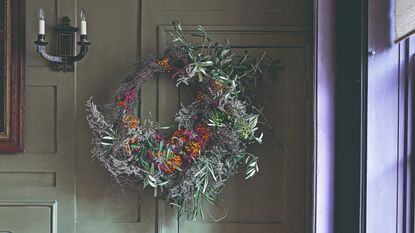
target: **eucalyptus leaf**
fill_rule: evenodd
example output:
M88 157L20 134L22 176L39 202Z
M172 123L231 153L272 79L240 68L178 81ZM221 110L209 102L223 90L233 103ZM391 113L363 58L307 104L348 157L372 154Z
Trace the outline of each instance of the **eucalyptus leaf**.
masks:
M114 144L105 142L100 142L101 145L107 146L111 146Z

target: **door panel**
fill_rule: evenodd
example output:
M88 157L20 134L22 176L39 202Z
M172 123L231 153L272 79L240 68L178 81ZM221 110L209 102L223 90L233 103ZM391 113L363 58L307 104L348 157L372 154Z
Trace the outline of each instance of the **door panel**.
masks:
M180 19L186 34L191 34L197 24L203 25L213 39L220 41L229 38L235 50L242 52L246 50L258 58L263 50L272 57L281 60L285 67L277 77L268 77L258 93L256 100L257 104L264 107L264 111L275 131L275 135L265 128L264 144L250 148L256 154L260 156L260 174L251 181L244 182L242 174L230 180L224 192L224 200L219 208L210 208L206 214L207 218L196 223L190 222L183 219L180 224L180 232L263 232L305 232L308 227L307 216L309 205L308 169L310 152L309 148L308 127L311 119L307 117L309 106L307 102L308 94L307 83L312 74L310 69L311 33L309 26L304 26L301 18L292 19L289 27L280 22L268 21L268 13L273 10L284 11L284 9L295 8L306 16L307 3L300 1L282 6L279 1L265 1L245 15L247 9L243 3L235 4L230 1L223 1L219 4L204 5L204 1L194 1L190 4L166 1L143 2L143 32L142 49L148 53L161 54L171 41L169 34L173 29L169 24L174 19ZM174 124L174 115L180 103L189 103L188 90L184 87L178 92L174 82L168 78L160 77L146 93L153 89L153 95L158 95L157 116L159 121L167 125ZM175 210L167 206L164 201L160 201L158 209L158 224L159 232L176 232L177 224ZM209 215L216 219L221 217L227 213L225 218L218 223L212 220ZM289 19L291 11L287 10L287 14L282 13L279 17Z
M75 149L74 124L75 120L74 109L74 75L70 73L57 73L51 70L48 63L41 59L37 53L33 42L37 34L36 14L40 7L44 8L47 13L47 39L50 43L48 50L52 51L55 44L52 29L56 22L56 18L65 15L72 16L75 4L66 4L59 0L42 0L38 1L26 1L26 77L25 96L25 143L24 152L14 155L0 155L0 231L7 230L15 233L46 232L74 232L74 211L75 201L73 197L75 192L74 177L74 159ZM56 10L63 6L65 10Z
M18 204L0 204L0 232L9 233L25 233L29 232L34 233L51 233L55 232L52 229L57 226L53 222L53 204L43 204L39 203L34 205L26 204L28 205Z
M251 181L245 182L242 174L230 180L224 192L224 200L220 209L211 209L209 214L218 219L226 213L226 218L216 225L211 219L199 220L205 224L196 224L185 221L181 222L182 232L190 232L196 228L201 232L304 232L305 227L307 190L306 189L306 160L307 149L306 132L306 104L305 81L307 76L308 56L307 40L302 35L303 41L294 39L284 42L285 33L275 32L269 32L274 35L272 41L277 45L267 47L248 45L253 42L246 43L233 37L244 37L240 35L228 35L230 28L220 28L216 27L214 35L220 40L229 37L234 44L236 50L246 50L255 56L261 56L260 51L266 51L269 56L280 59L286 68L276 77L268 77L261 87L256 100L257 105L264 107L264 112L276 134L274 135L264 127L264 143L251 148L253 153L260 156L259 166L261 171L257 177ZM175 214L170 208L166 208L163 213L161 209L160 218L162 232L170 232L169 224L163 221L171 222ZM174 86L160 90L165 90L165 96L169 95L174 91ZM162 106L178 106L171 99ZM181 94L176 102L182 102ZM166 120L169 116L159 116ZM161 114L167 113L165 107ZM164 96L162 92L159 96ZM170 112L170 116L175 113ZM161 205L166 205L162 201Z
M6 230L19 233L51 233L138 232L155 232L154 201L151 194L140 192L137 188L122 192L111 180L99 163L90 158L90 132L85 117L85 102L92 95L100 105L108 101L108 94L125 74L132 68L139 58L141 11L139 0L118 1L110 0L100 1L100 7L95 0L41 0L37 1L26 1L26 95L25 118L25 144L24 153L13 155L0 155L0 231ZM55 34L53 29L58 19L67 16L71 18L71 24L76 25L79 8L85 8L88 15L88 35L92 44L88 53L84 59L76 64L75 72L55 72L51 64L40 57L33 43L37 35L37 12L41 6L46 12L46 38L50 44L46 48L51 54L55 53ZM119 24L128 26L119 28Z
M155 203L152 193L141 192L138 187L119 187L109 176L103 167L96 161L90 158L91 136L89 128L85 118L85 109L84 104L91 95L97 104L101 106L110 101L110 94L121 79L133 69L139 58L140 24L141 9L139 0L125 0L121 1L107 0L99 1L99 6L95 0L78 0L77 5L86 9L88 16L88 38L92 43L85 59L77 64L77 98L79 102L77 116L79 131L77 137L76 186L76 197L77 203L76 214L76 229L78 233L95 232L105 233L122 232L145 232L151 233L155 231L154 227L155 223L154 213Z

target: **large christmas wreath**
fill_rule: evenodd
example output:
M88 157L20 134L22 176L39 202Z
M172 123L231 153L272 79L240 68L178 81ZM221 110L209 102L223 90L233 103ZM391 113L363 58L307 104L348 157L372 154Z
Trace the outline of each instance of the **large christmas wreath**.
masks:
M101 111L90 99L86 104L88 113L87 118L93 133L93 144L92 155L99 160L114 178L120 183L133 182L153 187L156 195L165 197L169 204L178 208L180 213L185 213L189 219L196 219L199 215L203 216L202 206L206 203L215 203L228 179L236 173L241 165L245 164L246 180L252 177L258 172L257 157L247 151L248 144L261 143L263 134L257 128L260 110L252 105L250 97L260 76L263 56L256 61L247 54L239 55L233 52L228 41L224 44L215 43L209 37L200 25L195 35L201 38L201 45L192 45L185 37L180 24L174 24L176 30L173 34L173 46L166 51L162 59L149 59L138 65L135 71L123 80L113 94L113 100ZM177 86L184 84L192 90L194 100L190 105L181 107L176 115L177 128L172 135L166 135L166 127L162 127L158 122L146 119L139 119L136 115L140 90L144 81L158 76L165 73L177 82Z

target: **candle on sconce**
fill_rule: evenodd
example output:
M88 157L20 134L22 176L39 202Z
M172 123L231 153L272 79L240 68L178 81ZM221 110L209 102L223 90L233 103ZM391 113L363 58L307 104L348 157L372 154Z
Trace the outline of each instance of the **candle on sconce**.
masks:
M45 35L45 19L44 12L42 8L40 8L38 13L39 23L38 34L41 35Z
M81 24L80 31L80 35L87 35L87 26L86 21L87 21L86 17L86 13L84 8L81 8L80 13Z
M85 57L88 51L88 46L92 43L88 41L87 34L86 22L87 20L85 10L82 8L79 15L80 19L80 28L73 26L70 25L70 18L66 16L62 17L54 28L56 35L57 46L56 50L58 54L54 55L49 54L46 50L48 43L45 38L45 17L44 10L41 8L38 13L38 18L39 24L37 40L33 42L36 46L36 49L40 56L46 60L53 63L58 71L68 72L73 72L75 62L79 61ZM78 53L74 56L74 47L75 33L79 32L79 28L80 30L80 37L76 44L80 46Z

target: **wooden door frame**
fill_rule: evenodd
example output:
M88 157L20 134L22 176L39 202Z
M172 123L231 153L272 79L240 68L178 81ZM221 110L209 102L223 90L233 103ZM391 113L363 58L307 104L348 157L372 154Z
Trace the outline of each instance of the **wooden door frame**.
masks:
M366 161L367 77L367 1L353 0L346 1L338 0L314 0L314 28L315 50L315 152L313 173L314 177L313 202L313 232L319 233L342 232L364 232L365 227L366 177Z

